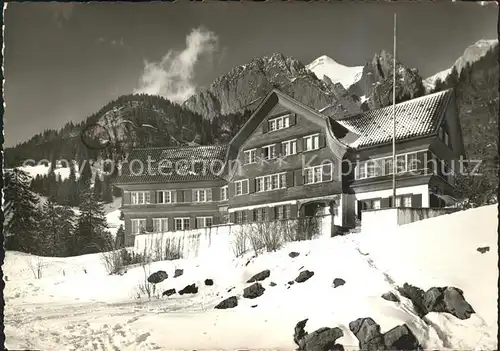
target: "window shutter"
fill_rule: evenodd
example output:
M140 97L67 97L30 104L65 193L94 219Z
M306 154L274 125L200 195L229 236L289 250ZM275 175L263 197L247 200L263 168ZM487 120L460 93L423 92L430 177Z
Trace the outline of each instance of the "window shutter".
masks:
M382 198L381 201L381 208L389 208L390 206L390 198Z
M276 217L275 213L276 209L276 207L267 207L266 209L268 212L268 217L270 221L274 221Z
M191 190L184 190L184 202L188 202L189 203L193 201L193 191Z
M182 190L177 190L176 193L176 202L182 203L183 201L184 203L184 191Z
M422 207L422 195L420 194L416 194L412 195L412 200L411 207L420 208Z
M418 166L417 168L418 170L422 170L422 169L426 168L425 161L425 152L418 152L417 155Z
M190 217L189 222L190 220L190 225L189 229L195 229L197 228L196 223L196 217Z
M153 230L153 219L150 217L149 216L146 220L146 231L148 232L152 232Z
M235 223L235 212L232 212L230 213L229 214L230 223Z
M293 204L291 205L290 206L290 214L291 218L298 218L298 208L297 204Z
M325 135L321 133L320 133L318 138L319 140L319 148L322 148L326 146L326 144Z
M268 120L266 117L262 123L262 133L267 133L268 131Z
M258 163L260 160L262 156L262 148L258 147L259 148L256 148L255 152L255 156L256 160L254 160Z
M157 191L152 190L151 192L150 190L150 201L152 204L156 204L157 202Z
M123 199L123 203L126 204L131 204L131 193L128 191L124 191L123 194L124 198Z
M275 151L277 156L280 156L282 152L282 146L281 142L279 142L275 144Z
M248 192L250 193L254 193L255 191L255 184L256 180L255 178L253 179L249 179L249 187Z
M295 180L294 184L295 186L299 186L303 185L303 178L302 169L297 169L299 170L295 170Z
M220 197L221 188L219 187L215 188L213 188L211 189L212 197L212 201L220 201L221 198Z
M293 187L294 185L294 176L293 171L290 171L286 172L286 186L289 187Z
M242 182L242 193L245 194L249 192L249 182L251 181L247 180Z
M290 116L290 126L295 125L297 122L297 115L295 113L291 113Z
M296 149L297 147L297 153L302 152L304 150L303 145L304 139L302 138L297 138Z

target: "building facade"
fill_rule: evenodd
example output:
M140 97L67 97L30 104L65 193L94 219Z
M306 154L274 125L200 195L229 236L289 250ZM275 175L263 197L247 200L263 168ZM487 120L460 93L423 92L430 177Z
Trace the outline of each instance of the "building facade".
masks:
M165 232L199 228L225 223L240 223L323 215L332 215L335 227L351 228L364 210L392 206L392 106L347 117L328 116L306 106L277 90L272 90L260 104L247 122L227 145L165 148L135 149L129 156L116 183L124 192L122 210L125 215L126 245L133 245L134 235L145 232ZM401 103L396 105L396 206L413 207L440 207L452 204L454 193L454 173L464 150L453 90L448 90ZM148 169L137 165L146 165L147 160L152 160Z

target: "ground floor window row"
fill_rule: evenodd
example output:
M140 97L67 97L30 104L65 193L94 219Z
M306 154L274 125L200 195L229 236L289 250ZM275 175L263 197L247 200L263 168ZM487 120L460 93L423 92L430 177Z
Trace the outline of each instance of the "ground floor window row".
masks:
M213 216L199 216L195 217L175 217L170 219L168 218L152 218L152 227L147 228L147 218L131 219L131 234L139 234L148 232L159 233L173 231L196 229L206 228L213 226L214 222Z
M292 209L296 212L296 205L279 205L281 206L265 207L261 207L250 210L244 210L232 212L230 215L230 222L238 224L248 223L253 222L268 221L273 220L282 220L289 219L293 218Z
M368 199L360 200L357 202L358 214L358 219L361 215L361 211L366 210L389 208L393 207L392 196L388 197L379 197ZM395 201L395 206L399 208L422 207L422 194L405 194L396 196Z

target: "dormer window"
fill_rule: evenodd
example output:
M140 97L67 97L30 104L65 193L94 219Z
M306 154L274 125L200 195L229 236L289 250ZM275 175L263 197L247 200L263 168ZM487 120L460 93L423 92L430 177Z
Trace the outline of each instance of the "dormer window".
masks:
M268 122L268 131L274 131L290 127L290 115L285 115L275 118L269 119Z

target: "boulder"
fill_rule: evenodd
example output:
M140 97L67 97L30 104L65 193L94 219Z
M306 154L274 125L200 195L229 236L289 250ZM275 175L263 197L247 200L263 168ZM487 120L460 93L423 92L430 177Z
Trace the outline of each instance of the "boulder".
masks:
M344 280L340 278L335 278L333 282L333 287L335 288L341 286L345 284L345 280Z
M176 293L176 290L172 288L172 289L165 290L162 294L162 296L167 296L167 297L172 295Z
M189 294L194 294L198 293L198 286L197 288L195 284L192 284L188 285L178 292L180 294L178 295Z
M260 296L264 293L265 289L260 283L255 283L244 289L243 293L243 297L246 298L252 299L256 298Z
M340 345L336 344L337 339L343 336L343 333L341 329L337 327L333 328L323 327L311 333L306 335L300 342L299 346L302 350L311 351L338 350Z
M151 274L147 279L148 282L152 284L157 284L163 281L168 278L168 276L166 272L162 270L156 272Z
M228 293L232 291L235 287L232 287L227 290Z
M369 318L359 318L356 320L349 323L349 328L359 341L359 346L360 350L367 351L376 351L385 349L384 340L383 336L380 331L380 327L373 319L368 317Z
M270 284L268 284L272 287L276 286L277 284L274 282L270 282Z
M392 292L387 292L383 294L382 293L381 297L386 300L389 301L396 302L400 302L400 300L398 296L397 296Z
M224 300L214 307L216 309L227 309L236 307L238 305L238 301L236 296L232 296Z
M416 337L415 336L405 323L392 329L385 333L383 338L385 346L387 350L422 350L422 349Z
M289 255L289 257L294 258L300 255L298 252L290 252Z
M290 285L292 285L296 282L293 281L289 281L288 284Z
M256 274L250 278L247 282L247 283L251 283L264 280L270 276L270 270L266 269L266 270Z
M211 279L206 279L204 283L205 283L206 286L212 286L213 284L213 280Z
M251 308L255 308L259 305L252 305Z
M489 251L490 250L489 246L485 246L487 247L479 247L478 246L477 251L483 254Z
M421 318L429 312L425 306L424 299L425 292L419 288L406 283L404 283L403 287L398 287L398 291L402 296L411 300L413 304L416 314Z
M304 328L308 320L309 319L305 319L303 320L298 322L295 327L294 330L294 334L293 339L295 343L299 346L301 345L301 341L307 334L307 332L305 332Z
M465 299L463 295L463 291L454 287L432 287L424 294L424 302L426 309L430 312L442 312L449 313L462 320L470 318L471 314L475 313L472 307Z
M307 270L301 272L300 273L295 279L295 280L297 283L301 283L306 281L314 275L314 272Z
M183 269L175 269L174 276L174 278L178 277L182 275L183 275Z

